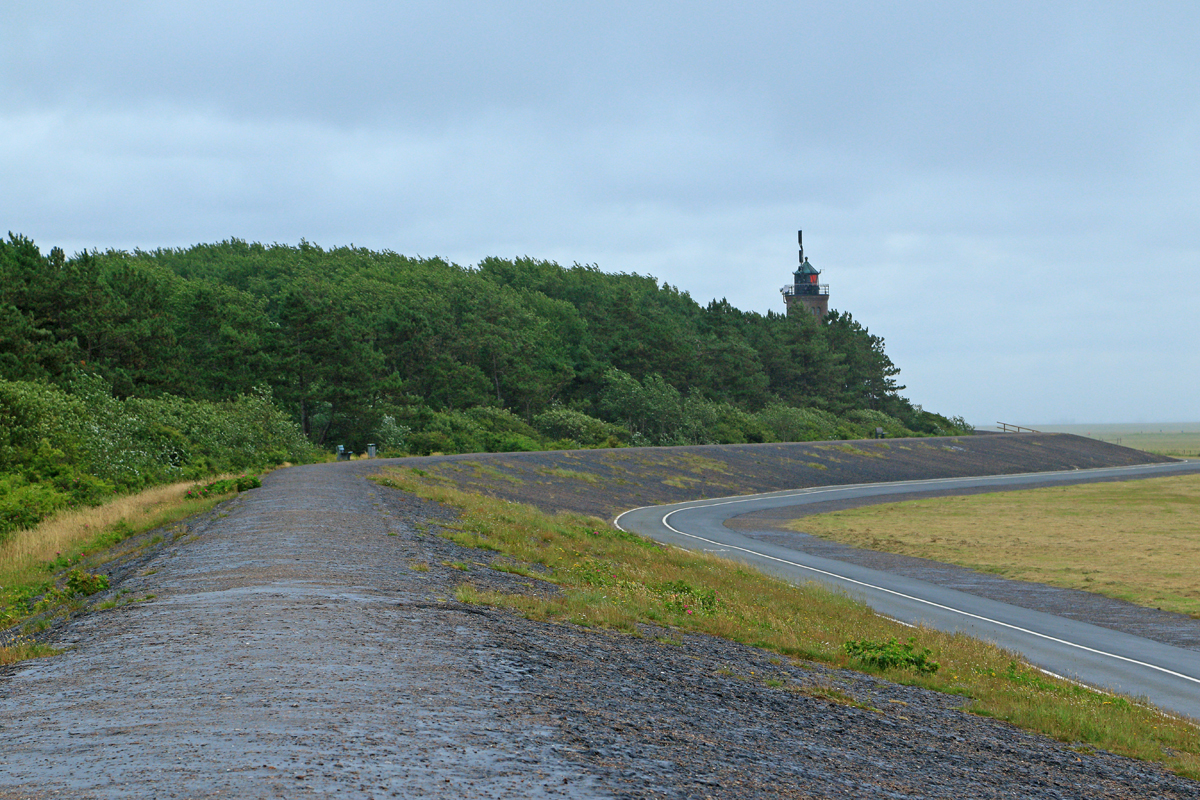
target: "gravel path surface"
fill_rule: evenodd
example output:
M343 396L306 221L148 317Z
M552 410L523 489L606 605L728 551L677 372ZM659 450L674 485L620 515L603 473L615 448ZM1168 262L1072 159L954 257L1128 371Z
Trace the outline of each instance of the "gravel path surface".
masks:
M1148 765L1102 753L1088 754L960 710L961 699L772 655L720 640L646 628L640 638L525 620L505 611L464 606L453 601L454 587L465 581L507 591L554 592L552 585L486 568L488 553L458 547L436 534L453 516L445 509L366 482L355 463L283 469L229 504L116 588L153 600L80 617L57 634L74 648L60 656L21 664L0 680L0 797L344 797L643 797L1064 798L1200 797L1200 785ZM827 698L852 697L858 706Z

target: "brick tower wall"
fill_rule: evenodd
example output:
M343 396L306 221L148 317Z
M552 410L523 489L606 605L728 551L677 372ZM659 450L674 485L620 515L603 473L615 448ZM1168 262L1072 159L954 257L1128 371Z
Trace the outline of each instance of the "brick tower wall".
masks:
M828 313L829 295L789 295L784 297L788 315L801 312L813 314L823 320Z

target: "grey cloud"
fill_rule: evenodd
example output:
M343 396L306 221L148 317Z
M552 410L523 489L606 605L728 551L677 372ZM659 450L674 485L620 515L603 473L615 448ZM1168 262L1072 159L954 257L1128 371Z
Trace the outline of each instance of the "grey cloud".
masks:
M782 310L777 291L794 265L794 228L804 227L810 253L833 287L834 300L886 339L914 401L985 422L1001 412L1030 422L1063 417L1118 420L1153 402L1164 416L1194 417L1195 324L1200 115L1192 38L1200 13L1188 4L974 4L627 2L573 6L545 2L437 3L61 3L12 8L0 33L0 184L0 214L6 227L67 249L180 245L223 238L364 245L473 263L486 255L528 255L658 275L704 302L723 295L742 308ZM1133 361L1153 392L1119 379L1119 360Z

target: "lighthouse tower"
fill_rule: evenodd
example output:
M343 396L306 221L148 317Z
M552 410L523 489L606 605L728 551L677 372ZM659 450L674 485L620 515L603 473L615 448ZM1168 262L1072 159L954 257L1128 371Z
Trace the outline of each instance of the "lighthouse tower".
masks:
M828 312L829 288L827 284L819 284L820 271L813 267L804 255L802 239L802 231L798 231L799 257L799 266L794 272L794 282L781 288L789 316L801 313L813 314L819 319L824 319Z

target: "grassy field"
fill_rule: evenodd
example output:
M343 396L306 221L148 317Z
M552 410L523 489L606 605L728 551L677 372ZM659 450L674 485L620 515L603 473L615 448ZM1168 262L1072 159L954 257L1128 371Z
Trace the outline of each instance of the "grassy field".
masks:
M1200 728L1137 703L1046 676L1016 655L975 639L921 628L914 629L879 616L863 604L811 584L797 587L732 561L659 545L619 530L597 518L574 514L549 515L529 506L462 491L450 479L414 469L389 469L374 477L378 482L459 508L462 516L444 535L458 544L501 554L491 567L557 585L558 594L504 594L479 590L466 576L456 595L460 601L512 608L529 618L616 629L638 636L638 622L717 636L774 651L785 656L875 672L893 680L968 697L967 711L1002 719L1085 749L1093 747L1161 763L1188 777L1200 777ZM935 670L898 666L882 669L853 654L878 647L904 660L907 653L938 662ZM911 651L902 649L911 636Z
M1148 452L1177 457L1200 457L1200 423L1147 423L1139 424L1056 425L1031 426L1039 431L1048 432L1070 433Z
M801 518L788 523L794 529L854 546L934 559L1018 579L1094 592L1146 606L1200 616L1200 474L1114 483L1103 483L885 504Z

